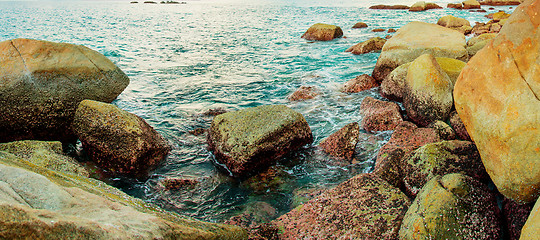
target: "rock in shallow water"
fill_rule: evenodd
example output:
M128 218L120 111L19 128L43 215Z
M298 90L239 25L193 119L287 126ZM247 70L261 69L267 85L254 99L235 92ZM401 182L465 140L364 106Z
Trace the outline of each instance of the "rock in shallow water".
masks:
M105 102L111 102L122 92L129 83L128 77L108 59L101 54L83 46L70 44L26 39L15 39L0 42L0 90L0 142L7 142L27 139L50 140L72 141L76 139L71 129L71 123L78 104L85 99L90 99Z
M356 78L352 79L345 83L342 89L342 92L351 93L356 93L377 87L378 85L374 78L366 74L362 74L362 75L356 77Z
M241 239L247 238L245 231L237 227L220 224L216 224L184 219L173 213L166 212L140 200L132 197L100 181L49 170L32 164L11 154L0 152L0 238L11 239L163 239Z
M289 96L288 95L288 100L293 101L302 101L312 99L319 95L318 91L315 87L311 86L301 86L301 87L297 89L294 93Z
M387 101L378 100L368 96L362 102L360 107L360 111L363 117L361 123L362 128L369 132L384 131L392 130L403 121L402 117L400 113L400 108L396 103Z
M272 222L279 227L281 239L397 239L397 233L403 215L410 203L407 197L399 190L373 174L360 174L300 206Z
M399 233L400 239L500 239L502 235L496 203L494 196L488 191L487 187L468 176L454 173L443 176L438 176L431 179L422 189L408 210L404 217Z
M368 53L381 51L384 45L387 40L384 39L379 37L375 37L362 42L357 44L353 46L346 50L346 52L351 52L351 53L356 55Z
M359 132L360 128L357 122L353 122L345 126L322 141L319 146L323 151L333 156L347 160L351 160L355 152L356 146L359 140Z
M209 148L215 155L217 161L225 165L232 174L238 177L246 177L266 168L274 163L283 155L313 142L313 137L310 129L306 121L302 115L283 105L266 105L227 113L216 116L212 122L208 135L208 140Z
M456 109L468 132L476 144L487 171L500 192L508 198L520 203L531 202L535 201L540 194L540 76L540 64L538 60L540 56L540 30L538 16L540 9L540 1L534 1L530 0L523 3L516 9L497 37L490 42L471 59L458 79L454 91Z
M312 25L301 37L307 40L325 41L329 41L343 36L343 32L341 28L337 26L333 25L326 24L320 23L319 23Z
M171 148L166 140L141 118L135 115L120 109L113 105L105 103L89 100L85 100L80 103L74 118L73 125L73 129L82 143L84 150L97 165L109 171L114 174L121 174L141 179L146 178L149 171L156 167L167 155Z

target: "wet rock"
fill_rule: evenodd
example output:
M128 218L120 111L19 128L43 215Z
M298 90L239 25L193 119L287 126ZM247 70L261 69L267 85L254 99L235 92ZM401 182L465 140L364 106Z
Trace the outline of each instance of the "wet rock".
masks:
M422 189L404 216L403 223L399 232L400 239L500 239L502 235L499 225L498 211L494 197L483 184L468 176L455 173L442 176L437 176L431 179Z
M287 189L287 183L291 181L290 175L286 172L279 166L272 166L265 170L249 178L242 182L242 186L244 186L249 189L255 193L260 194L264 194L269 192L286 191Z
M167 155L171 148L166 140L141 118L135 115L120 109L113 105L105 103L89 100L84 100L79 105L75 114L72 127L77 136L81 141L84 149L92 161L101 167L109 171L113 174L119 174L136 178L143 179L147 177L148 172L157 166Z
M298 149L304 145L312 143L313 139L311 131L306 121L302 115L283 105L267 105L226 113L215 117L212 122L207 141L209 145L209 149L214 153L217 161L225 165L235 176L242 177L256 173L263 170L277 161L280 157L289 152Z
M157 238L162 239L170 238L175 239L238 239L247 238L245 231L237 227L220 224L208 223L180 218L177 214L169 213L139 199L134 198L98 180L76 176L58 171L53 171L37 166L9 153L0 152L0 186L2 190L0 194L0 227L2 234L2 238L11 239L134 239L138 238L147 239Z
M489 178L483 166L478 152L474 144L468 141L453 140L451 141L444 141L436 143L432 143L424 145L402 159L401 169L404 184L407 194L414 197L427 182L437 175L444 175L452 173L459 173L467 175L479 180L485 180Z
M319 95L319 93L315 87L311 86L301 86L301 87L297 89L294 93L289 96L288 95L288 100L291 101L302 101L312 99Z
M461 3L448 3L447 6L447 8L461 9L463 8L463 4Z
M369 26L365 23L363 22L359 22L355 24L352 28L366 28Z
M210 109L203 113L203 115L208 116L216 116L227 112L228 111L222 108L213 108L215 109Z
M405 10L409 9L409 7L405 5L373 5L375 6L370 6L369 9L386 9L401 10Z
M450 124L455 131L458 138L459 139L464 140L471 141L471 137L469 135L465 126L461 120L460 116L458 115L456 111L454 111L450 114L450 118L449 120Z
M74 159L64 154L62 148L62 144L57 141L52 141L48 142L44 141L24 140L26 141L20 141L0 144L0 151L4 151L15 155L35 165L55 171L60 171L85 177L89 177L89 172L79 163Z
M307 40L322 41L329 41L343 36L343 32L341 28L337 26L333 25L326 24L320 23L319 23L312 25L301 37Z
M509 235L509 240L519 240L521 235L521 231L527 220L527 219L531 212L534 204L525 204L521 205L509 199L504 198L503 203L503 215L506 220L506 224Z
M437 120L428 125L428 128L432 128L433 129L438 133L441 138L441 139L448 140L452 140L456 139L456 134L454 130L453 130L451 126L444 122L439 120Z
M378 86L378 84L375 80L375 79L370 76L366 74L362 74L362 75L355 77L357 78L352 79L345 83L341 91L343 92L350 93L356 93L374 88Z
M390 28L390 30L389 28L387 32L389 33L393 33L397 32L397 30Z
M103 55L84 46L69 44L27 39L14 39L0 42L0 83L0 142L8 142L26 139L72 141L76 139L70 126L78 104L85 99L89 99L106 102L112 102L125 88L129 83L128 77L113 63Z
M383 131L392 130L403 121L402 117L400 113L400 108L396 103L385 101L378 100L368 96L362 102L360 108L360 112L363 117L361 124L362 128L369 132Z
M301 189L293 191L292 208L295 208L317 197L328 190L329 189L310 188L312 189Z
M339 130L320 142L319 146L323 151L335 157L344 159L351 160L354 154L356 146L359 140L359 126L357 122L352 123L348 124Z
M387 30L380 28L376 28L371 31L373 32L384 32Z
M453 84L449 77L441 68L434 57L428 54L424 54L411 63L409 67L405 83L403 103L408 116L416 123L422 126L426 126L430 123L436 120L444 120L448 119L453 103L452 92Z
M514 5L519 5L525 1L521 0L484 0L480 3L483 5L497 6Z
M395 128L390 140L379 150L376 161L374 173L375 172L396 187L402 186L402 179L400 173L401 160L405 155L426 144L431 143L440 142L441 140L440 136L434 129L428 128L419 128L411 122L404 121Z
M196 128L196 129L189 131L189 133L195 136L199 136L205 134L207 130L203 128Z
M480 9L481 7L480 3L478 1L474 0L465 0L467 1L462 2L463 6L463 9Z
M375 37L370 39L363 42L357 44L347 49L346 52L350 52L357 55L359 54L363 54L371 52L380 52L386 42L386 40L382 38L378 37Z
M540 76L538 72L540 68L538 47L539 45L540 33L536 16L540 6L540 1L527 1L519 6L508 20L503 29L496 37L474 56L464 69L458 80L454 90L456 109L468 132L476 144L487 171L500 192L507 197L519 203L534 202L540 194L540 168L530 166L537 166L540 158L540 116Z
M421 1L414 3L409 9L409 11L415 12L428 10L431 9L438 9L443 8L434 3L427 3L425 1Z
M335 239L339 238L348 239L396 239L402 216L410 203L407 197L399 190L373 174L361 174L354 177L301 206L282 216L273 222L280 230L280 239Z
M166 190L178 190L184 188L189 188L199 183L198 181L194 179L182 178L169 177L164 179L160 180L160 185Z
M520 240L532 240L537 239L538 235L540 231L540 200L537 200L524 226L521 231L521 233Z
M435 57L447 57L462 60L466 60L468 56L465 46L465 38L463 34L453 30L434 24L419 22L411 22L399 29L394 36L385 43L378 59L372 75L377 81L381 81L393 70L400 65L411 62L423 54L429 53Z
M239 226L245 228L252 228L263 223L269 222L276 217L277 211L273 206L266 202L260 201L255 201L257 202L252 202L246 205L246 206L242 213L236 216L232 217L224 223Z

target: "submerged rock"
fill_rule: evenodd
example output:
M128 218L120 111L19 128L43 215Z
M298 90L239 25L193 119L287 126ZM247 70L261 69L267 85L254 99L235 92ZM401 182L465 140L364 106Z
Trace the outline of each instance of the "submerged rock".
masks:
M363 117L361 123L362 128L369 132L382 131L392 130L403 121L402 117L400 113L400 109L398 105L394 102L384 101L378 100L368 96L362 102L360 108L360 112Z
M88 177L89 173L85 168L74 159L65 155L62 150L62 144L56 141L48 142L42 141L27 140L21 141L0 144L0 151L8 152L17 156L35 165L57 171L78 175L84 177Z
M339 238L346 239L397 239L397 233L402 217L411 201L399 190L373 174L360 174L300 206L272 222L280 229L280 239L335 239Z
M299 88L293 93L289 96L288 95L288 100L293 101L300 101L312 99L319 95L319 94L316 88L312 86L302 86Z
M269 105L250 108L234 112L229 112L215 117L212 122L208 135L208 139L209 148L215 155L217 161L225 165L235 176L242 177L253 174L270 166L282 156L303 146L312 143L313 139L311 131L306 121L302 115L283 105Z
M534 202L540 194L540 155L540 92L540 63L536 60L540 58L539 45L540 34L537 15L540 10L540 1L527 1L519 6L514 12L497 37L490 42L474 56L463 70L456 84L454 91L456 109L468 132L476 144L487 171L500 192L507 197L519 203Z
M135 115L120 109L113 105L90 100L85 100L80 103L74 118L73 124L73 128L78 137L81 141L84 149L91 159L99 166L109 171L114 174L120 174L136 178L143 179L147 176L148 172L157 166L167 155L171 148L166 140L141 118Z
M122 92L129 83L128 77L113 63L103 55L84 46L69 44L27 39L14 39L0 42L0 85L0 142L7 142L26 139L72 141L76 139L70 126L78 104L85 99L89 99L106 102L111 102Z
M424 54L413 61L409 67L405 83L403 103L408 116L416 123L423 127L436 120L444 120L448 119L453 103L452 91L453 89L453 84L449 77L441 68L434 57L428 54Z
M163 239L240 239L248 238L245 231L237 227L221 224L208 223L185 219L176 214L164 211L139 199L134 198L97 180L54 171L34 165L12 154L0 152L0 186L2 190L0 194L0 230L2 238L11 239Z
M366 74L362 74L362 75L356 77L356 78L352 79L345 83L342 89L342 92L351 93L356 93L377 87L378 85L374 78Z
M444 175L452 173L459 173L467 175L479 180L484 180L488 178L475 145L471 142L465 141L453 140L427 144L417 149L413 152L402 159L401 170L406 191L409 195L414 197L427 182L437 175Z
M350 52L357 55L359 54L363 54L371 52L376 52L381 51L384 45L387 40L384 39L379 37L375 37L362 42L357 44L353 46L346 50L346 52Z
M469 59L465 46L465 37L462 33L434 24L419 22L411 22L398 30L396 34L386 42L378 59L372 75L376 80L381 81L393 70L400 65L411 62L421 55L428 53L436 57L445 57L463 60Z
M455 173L442 176L437 176L431 179L422 189L404 216L403 223L399 231L399 235L400 239L499 239L502 237L495 198L484 185L470 177L465 175Z
M322 23L319 23L312 25L301 37L307 40L324 41L329 41L343 36L343 32L341 28L337 26L333 25L325 24Z
M351 160L355 152L356 146L359 140L359 126L357 122L352 123L348 124L339 130L320 142L319 146L323 151L333 156L344 159Z

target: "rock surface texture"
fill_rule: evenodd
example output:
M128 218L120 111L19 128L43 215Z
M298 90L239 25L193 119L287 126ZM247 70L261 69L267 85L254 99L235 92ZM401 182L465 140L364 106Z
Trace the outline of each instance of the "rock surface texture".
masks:
M91 99L104 102L111 102L122 92L129 83L129 79L122 71L103 55L84 46L27 39L15 39L0 42L0 106L0 142L8 142L27 139L73 141L75 139L70 125L79 102L85 99Z
M411 62L421 55L429 53L435 57L446 57L461 60L468 60L468 55L464 45L466 45L465 36L460 32L434 24L419 22L411 22L398 30L395 35L386 42L378 59L372 75L376 80L381 81L393 70L399 66L406 63Z
M300 206L274 221L281 233L279 239L397 239L397 233L403 215L410 203L407 197L399 190L373 174L360 174Z
M346 52L350 52L357 55L372 52L380 52L387 40L384 39L379 37L375 37L362 42L357 44L353 46L346 50Z
M337 26L333 25L326 24L320 23L319 23L312 25L301 37L307 40L322 41L329 41L343 36L343 32L341 28Z
M434 57L428 54L424 54L413 61L409 67L405 83L403 103L408 116L416 123L422 126L426 126L436 120L440 120L444 121L448 118L453 105L453 98L452 96L453 84L449 77L441 68Z
M209 148L215 155L217 161L225 165L232 174L238 177L241 177L253 174L270 166L280 157L289 152L297 149L307 144L312 143L313 137L310 129L306 121L302 115L283 105L267 105L226 113L216 116L212 122L208 135L208 139Z
M245 231L237 227L228 225L209 223L184 219L175 214L166 212L128 195L97 180L54 171L34 165L14 155L0 151L0 238L5 239L157 239L241 239L247 238Z
M487 187L468 176L454 173L443 176L438 176L430 180L422 189L404 216L403 223L399 232L400 239L500 239L502 236L497 213L497 209L495 197L488 191Z
M400 108L396 103L387 101L378 100L368 96L362 102L360 107L360 111L363 116L361 123L362 128L369 132L383 131L392 130L403 121L402 117L400 113Z
M349 160L351 160L355 152L356 146L359 140L359 132L360 128L357 122L353 122L345 126L322 141L319 146L323 151L333 156Z
M85 151L97 165L111 172L113 175L120 174L141 179L147 177L148 172L157 166L167 155L171 148L166 140L141 118L135 115L120 109L113 105L90 100L85 100L80 103L74 118L73 128L81 142Z
M293 101L302 101L312 99L319 95L319 94L316 88L312 86L302 86L299 88L293 93L289 96L288 95L288 100Z
M357 76L356 78L352 79L345 83L342 89L342 92L351 93L356 93L370 89L378 86L378 84L375 80L375 79L370 76L366 74L362 74L364 75Z
M538 234L540 231L540 199L538 199L535 204L523 228L522 227L521 233L520 240L531 240L538 239Z
M456 109L468 132L477 146L486 169L499 191L507 197L519 203L534 202L540 194L540 64L540 37L538 12L540 12L540 1L529 0L520 5L514 12L498 35L472 58L459 77L454 90Z

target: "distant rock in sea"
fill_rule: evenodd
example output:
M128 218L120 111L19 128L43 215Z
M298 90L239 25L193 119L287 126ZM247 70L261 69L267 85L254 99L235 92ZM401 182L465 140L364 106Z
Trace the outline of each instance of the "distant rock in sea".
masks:
M307 40L324 41L329 41L343 36L343 32L341 28L338 26L328 24L319 23L312 25L301 37Z
M373 5L375 6L370 6L369 9L384 9L401 10L408 10L409 8L408 6L404 5Z

